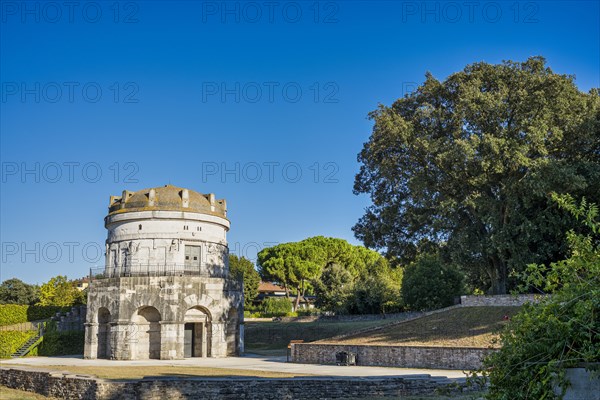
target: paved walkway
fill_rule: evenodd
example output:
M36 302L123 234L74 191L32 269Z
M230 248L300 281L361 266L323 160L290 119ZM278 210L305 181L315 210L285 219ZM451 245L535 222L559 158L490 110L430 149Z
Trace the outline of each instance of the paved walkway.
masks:
M49 368L56 366L118 366L122 367L133 366L178 366L220 368L225 368L258 371L265 371L308 374L321 376L352 377L371 377L429 375L433 377L464 378L465 374L458 370L420 369L376 367L353 366L317 365L307 364L287 363L285 357L270 357L248 354L242 357L214 358L191 358L180 360L142 360L128 361L106 360L85 360L80 356L46 357L28 357L0 361L0 365L7 367L13 364L27 365L32 367Z

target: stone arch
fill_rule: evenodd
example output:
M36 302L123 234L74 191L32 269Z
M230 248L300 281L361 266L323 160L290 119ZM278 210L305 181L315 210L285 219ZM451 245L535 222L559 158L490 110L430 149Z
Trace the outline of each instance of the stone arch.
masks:
M208 312L212 307L214 300L213 298L205 294L199 296L196 294L192 294L187 296L183 299L185 310L188 310L192 308L199 308L204 309ZM218 315L213 317L218 318Z
M98 339L97 354L97 358L104 359L111 359L110 332L111 312L105 307L100 307L97 312L97 317L96 317L98 325L98 331L97 335Z
M225 339L227 344L227 356L237 356L239 353L239 344L240 340L239 333L239 316L238 309L234 307L231 307L228 313L226 323Z
M184 357L210 357L212 352L212 316L210 312L207 308L200 306L195 306L186 310L184 317Z
M132 351L133 359L160 359L161 347L161 328L160 324L161 318L160 312L154 307L150 306L143 306L138 308L132 318L134 331L132 333Z

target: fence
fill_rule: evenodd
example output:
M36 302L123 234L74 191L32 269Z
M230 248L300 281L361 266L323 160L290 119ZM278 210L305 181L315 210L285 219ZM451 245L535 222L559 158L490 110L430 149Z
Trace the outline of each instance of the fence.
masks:
M218 278L228 278L229 276L223 268L216 267L200 267L181 264L127 264L123 266L109 267L99 267L90 269L90 279L101 279L117 277L152 276L198 276Z
M218 267L192 267L188 265L180 264L133 264L131 265L112 267L104 267L90 268L89 280L91 282L95 280L120 277L153 277L176 276L190 276L208 278L218 278L225 279L225 291L241 291L243 288L243 278L231 275L224 268Z

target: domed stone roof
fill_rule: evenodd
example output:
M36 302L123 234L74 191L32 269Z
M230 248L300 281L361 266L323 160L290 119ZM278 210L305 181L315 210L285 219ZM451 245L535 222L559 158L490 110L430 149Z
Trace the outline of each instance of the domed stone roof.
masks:
M195 191L171 185L160 187L143 189L135 192L123 191L122 196L110 196L109 215L126 212L162 210L163 211L180 211L195 212L226 217L227 208L225 199L216 200L213 193L205 195Z

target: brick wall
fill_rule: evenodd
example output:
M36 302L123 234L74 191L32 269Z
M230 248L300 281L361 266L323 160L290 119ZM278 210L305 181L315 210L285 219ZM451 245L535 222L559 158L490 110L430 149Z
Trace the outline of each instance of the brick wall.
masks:
M202 399L215 399L236 400L247 398L262 400L272 400L291 399L298 400L363 398L396 397L411 395L432 394L441 389L450 393L460 392L466 388L465 379L432 378L428 375L406 377L352 378L308 378L269 379L253 378L204 378L190 379L168 378L113 382L96 378L3 367L0 370L0 384L8 387L66 399L130 400L137 399L151 400Z
M336 360L335 354L343 350L357 354L357 365L368 366L385 366L409 368L458 369L474 370L480 367L482 358L494 350L477 348L422 347L418 346L385 346L318 344L306 343L302 344L292 344L291 356L292 362L312 364L335 364Z

